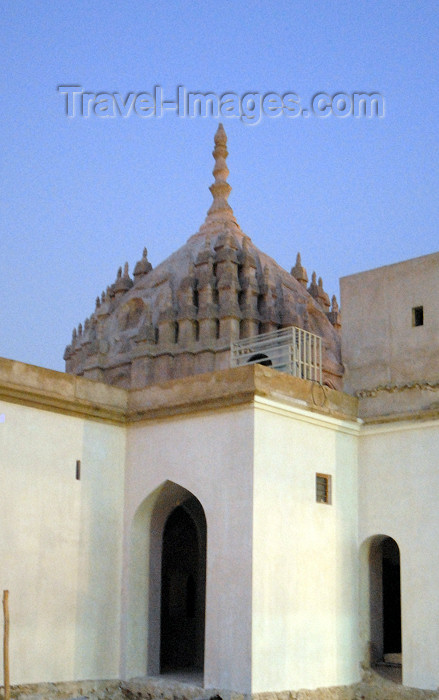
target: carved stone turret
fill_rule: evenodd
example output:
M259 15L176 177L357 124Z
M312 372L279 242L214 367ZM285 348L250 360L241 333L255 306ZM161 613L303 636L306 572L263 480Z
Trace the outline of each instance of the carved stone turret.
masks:
M141 260L137 262L135 266L133 275L136 282L144 275L148 274L153 268L151 264L148 260L147 248L145 247L143 250L143 255Z
M197 282L194 272L195 267L193 263L189 267L188 275L182 279L176 294L178 308L177 319L179 327L179 343L183 346L190 347L196 339L197 333L196 327L197 321L196 319L198 311L197 294Z
M220 234L214 247L216 255L216 271L220 327L220 338L229 344L239 338L239 323L241 316L238 300L238 296L240 289L238 273L238 245L235 238L228 232Z
M216 286L216 278L214 272L214 259L210 245L210 238L206 236L204 246L197 256L195 263L195 272L197 279L198 307L199 340L202 345L212 344L217 338L219 334L218 303L218 292Z
M113 291L116 298L118 298L125 293L133 286L133 282L129 276L129 272L128 263L125 263L124 268L123 275L122 272L122 268L119 268L116 281L113 286Z
M341 328L341 315L339 310L339 306L335 294L332 297L332 304L331 311L327 312L327 316L332 325L339 331Z
M314 270L312 274L311 282L307 290L310 295L315 299L317 300L319 295L319 291L317 281L316 273Z
M343 369L340 358L339 313L333 301L332 312L320 279L318 284L314 272L308 292L306 270L301 266L300 254L290 274L255 246L238 225L228 200L231 188L227 180L227 137L221 124L215 135L213 182L210 188L213 199L205 220L198 232L191 236L185 245L154 269L149 261L146 248L134 268L133 280L129 275L128 264L119 269L116 280L96 301L94 312L84 325L80 324L65 352L66 370L123 387L140 387L178 377L228 367L230 360L230 344L235 340L295 324L324 338L323 374L333 386L340 386Z
M250 337L258 334L260 322L260 316L258 308L259 288L257 277L257 266L255 256L251 253L248 238L243 239L242 248L240 259L241 265L240 279L241 293L240 301L241 317L241 338Z
M277 292L276 285L271 281L269 265L265 265L263 271L260 283L260 316L261 320L260 329L262 333L267 333L276 330L280 327L280 320L277 302Z
M319 277L318 282L318 294L317 299L325 311L326 312L328 312L330 308L330 302L328 294L324 291L323 286L323 282L322 277Z
M308 281L308 277L306 269L302 266L301 261L301 256L299 251L297 254L295 266L291 270L291 274L306 288Z
M107 291L102 293L101 298L101 302L99 306L96 310L95 313L98 323L98 327L101 327L104 319L109 316L111 309L111 303L110 296L109 287L107 287Z

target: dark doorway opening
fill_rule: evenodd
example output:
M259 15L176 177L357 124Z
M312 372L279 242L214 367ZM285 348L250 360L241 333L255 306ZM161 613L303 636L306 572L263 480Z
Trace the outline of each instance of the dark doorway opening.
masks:
M162 549L160 668L161 674L181 669L203 671L204 659L204 629L205 607L206 565L206 523L202 506L194 496L172 510L166 521L163 534Z
M379 672L397 682L401 680L402 650L401 617L400 553L398 545L395 540L388 536L380 535L373 538L369 552L370 623L370 662Z
M258 353L253 355L252 355L248 361L248 363L255 363L260 364L266 366L272 366L272 362L268 356L262 353Z
M401 606L400 583L400 558L398 544L391 538L387 538L381 543L382 555L382 580L383 602L383 655L389 654L401 653Z

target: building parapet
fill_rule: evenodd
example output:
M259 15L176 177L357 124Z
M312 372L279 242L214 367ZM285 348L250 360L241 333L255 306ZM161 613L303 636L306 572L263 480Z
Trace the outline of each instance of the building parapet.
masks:
M250 365L200 374L155 384L139 389L126 390L103 383L26 364L11 360L0 358L0 399L29 406L107 422L122 424L199 411L209 410L251 403L257 397L265 397L286 404L299 406L303 409L345 420L357 421L358 399L312 381L294 377L260 365Z
M0 399L33 407L115 423L126 422L127 394L125 390L102 383L28 364L0 357Z

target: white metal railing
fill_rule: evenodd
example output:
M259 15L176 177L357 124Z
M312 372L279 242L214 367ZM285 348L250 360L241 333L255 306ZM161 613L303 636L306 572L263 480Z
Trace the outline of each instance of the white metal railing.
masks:
M322 346L321 337L297 327L292 326L284 329L239 340L231 344L231 366L235 367L247 364L262 364L298 377L322 383Z

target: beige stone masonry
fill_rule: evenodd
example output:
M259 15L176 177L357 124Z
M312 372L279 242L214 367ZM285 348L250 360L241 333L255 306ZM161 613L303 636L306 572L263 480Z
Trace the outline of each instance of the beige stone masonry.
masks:
M256 397L266 397L286 404L299 406L308 410L342 419L356 420L358 402L356 398L310 381L297 378L258 364L197 375L169 381L129 392L127 417L129 421L148 420L183 413L249 403Z
M74 330L64 355L67 372L128 389L136 389L173 379L227 368L230 364L230 345L236 340L296 325L322 337L322 364L324 383L333 388L342 389L343 366L341 357L340 318L337 302L331 304L320 277L317 284L316 273L308 290L305 283L306 273L299 259L290 274L256 246L240 228L227 200L232 187L227 181L227 137L221 124L215 136L213 183L210 188L213 201L203 225L182 247L153 269L147 258L146 248L134 271L134 279L130 278L127 264L119 269L116 280L97 298L94 312Z
M94 419L118 423L153 419L177 414L249 403L257 396L271 399L318 413L352 421L356 420L358 402L356 398L313 382L297 378L261 365L251 365L190 376L153 385L137 390L126 390L102 383L6 359L0 358L0 399L73 415L85 416Z
M71 375L3 358L0 358L0 399L72 415L78 415L117 423L124 422L127 403L127 394L125 390Z
M356 392L359 402L359 414L364 423L381 423L408 420L412 421L427 420L439 418L439 380L426 382L414 382L401 385L391 385L379 386L371 390L365 390Z
M305 689L293 691L258 693L246 695L229 691L203 688L189 683L174 681L160 677L145 677L131 680L126 682L114 680L86 681L55 683L44 683L20 685L11 687L11 700L175 700L354 700L356 696L355 691L357 686L343 686L311 690ZM431 694L416 697L415 700L429 699L438 695ZM4 698L3 688L0 688L0 700Z
M325 688L292 690L280 692L255 693L247 696L242 694L214 689L208 689L187 683L161 678L137 678L126 682L114 680L85 681L58 683L46 683L19 685L11 688L11 700L76 700L84 698L91 700L173 700L253 700L439 700L439 692L406 687L385 678L370 669L365 671L361 683L347 686L337 686ZM3 688L0 688L0 700L4 698Z
M78 700L87 698L87 700L123 700L124 696L122 692L119 680L100 680L94 681L86 680L77 682L41 683L27 684L12 686L10 695L12 700ZM0 687L0 700L4 700L4 689Z
M384 677L371 669L369 669L364 672L362 680L356 687L355 692L355 700L438 700L439 696L439 691L431 690L424 690L405 686Z
M137 678L130 681L121 683L121 687L124 694L129 700L139 699L152 700L263 700L354 700L356 685L313 689L314 690L305 689L290 691L244 694L210 688L203 688L187 683L173 681L160 677L152 677L150 678Z

